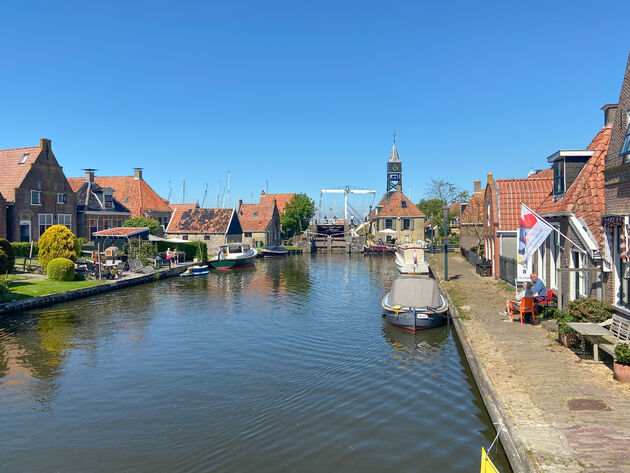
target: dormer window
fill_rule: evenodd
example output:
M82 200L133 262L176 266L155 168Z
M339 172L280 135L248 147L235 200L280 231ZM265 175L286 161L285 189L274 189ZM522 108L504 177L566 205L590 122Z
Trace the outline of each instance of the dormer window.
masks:
M554 163L553 171L554 169L554 196L562 195L565 193L564 170L564 160L559 160Z
M401 204L402 208L407 208L407 202L403 200L402 199Z
M104 207L107 208L112 208L113 206L113 195L109 193L104 193Z

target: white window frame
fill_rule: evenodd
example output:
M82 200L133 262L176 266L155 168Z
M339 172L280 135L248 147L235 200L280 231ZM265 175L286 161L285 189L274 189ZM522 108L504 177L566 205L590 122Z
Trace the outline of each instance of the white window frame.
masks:
M41 191L39 190L31 190L31 205L36 205L41 206ZM38 198L38 202L36 203L34 202L34 198L32 198L36 195Z
M38 222L39 238L42 238L41 237L46 230L52 226L53 226L53 214L49 213L39 213L38 216ZM40 231L43 225L45 227L44 232ZM44 218L44 223L42 223L42 218Z
M57 204L63 204L67 203L67 194L63 193L57 193Z
M62 225L67 227L68 229L72 231L72 214L58 214L57 217L57 221L59 225ZM62 216L63 218L63 223L62 220Z
M549 288L557 291L558 287L558 280L557 269L560 264L560 255L561 251L558 231L555 230L551 232L549 239L549 253L548 253L550 261L549 268ZM559 224L551 224L555 229L559 229Z

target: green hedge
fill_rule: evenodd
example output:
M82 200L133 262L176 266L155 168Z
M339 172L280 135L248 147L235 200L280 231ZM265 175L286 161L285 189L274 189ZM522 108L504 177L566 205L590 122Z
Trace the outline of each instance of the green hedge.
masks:
M193 241L186 243L175 243L167 241L158 241L157 246L158 252L166 252L168 248L174 250L183 251L186 255L186 261L192 261L195 257L204 262L208 260L207 247L206 242L197 241Z
M50 261L47 266L46 270L48 279L56 281L74 281L75 275L74 262L69 259L65 258L55 258Z
M31 242L11 242L11 246L16 257L28 257L29 255ZM34 241L33 246L33 251L32 256L36 259L39 251L38 243Z
M0 238L0 274L5 274L8 272L13 272L14 268L15 259L14 252L10 243L5 239Z

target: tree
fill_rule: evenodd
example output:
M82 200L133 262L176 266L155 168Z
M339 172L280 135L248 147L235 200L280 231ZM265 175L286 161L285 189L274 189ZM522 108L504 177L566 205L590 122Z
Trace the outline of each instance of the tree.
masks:
M313 200L308 197L305 193L297 193L286 205L281 220L282 230L285 237L290 237L305 230L308 226L310 220L315 213L315 204Z
M422 211L426 215L427 219L431 217L435 217L441 220L442 216L442 208L444 204L442 200L438 198L432 199L421 199L417 205L418 209Z
M470 199L470 195L468 191L464 190L449 182L441 180L432 179L427 194L432 199L438 199L442 201L444 205L449 205L455 202L466 202Z
M38 259L43 269L46 270L48 263L56 258L66 258L72 261L76 261L81 252L81 247L75 235L66 227L62 225L53 225L46 230L39 240L39 246Z
M8 272L13 272L14 269L15 257L13 249L9 241L0 237L0 274L4 275Z
M142 216L133 217L126 220L123 225L125 227L138 227L136 228L144 227L148 227L151 235L157 235L160 229L160 224L157 220L149 218Z

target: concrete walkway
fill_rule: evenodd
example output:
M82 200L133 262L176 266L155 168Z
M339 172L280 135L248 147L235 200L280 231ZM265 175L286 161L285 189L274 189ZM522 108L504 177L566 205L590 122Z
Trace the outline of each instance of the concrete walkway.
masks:
M464 347L473 358L471 364L491 414L495 420L499 416L507 428L509 435L502 436L502 441L516 471L561 472L630 472L630 386L619 383L613 377L612 369L605 365L584 362L574 353L557 342L555 332L548 332L540 323L536 325L505 322L507 318L499 313L504 310L505 300L514 296L514 289L504 283L478 276L474 267L459 255L449 254L449 282L441 281L444 265L444 255L430 255L430 264L458 311L459 319L456 323ZM568 400L583 399L602 401L610 410L570 410Z

